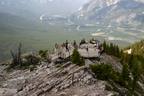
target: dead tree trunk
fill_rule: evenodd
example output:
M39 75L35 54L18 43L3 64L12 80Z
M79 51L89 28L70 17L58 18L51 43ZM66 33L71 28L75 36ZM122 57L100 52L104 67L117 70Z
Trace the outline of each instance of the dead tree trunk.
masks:
M20 42L17 50L17 52L13 52L11 49L12 62L12 64L16 66L19 65L20 65L21 67L22 63L21 53L22 55L21 50L22 44Z
M19 63L21 67L22 63L21 54L21 49L22 45L23 44L19 43L18 50L18 59L17 57L18 61L18 65Z

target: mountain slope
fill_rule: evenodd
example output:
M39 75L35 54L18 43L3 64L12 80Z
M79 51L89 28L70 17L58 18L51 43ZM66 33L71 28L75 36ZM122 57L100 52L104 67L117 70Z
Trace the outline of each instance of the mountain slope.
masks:
M38 25L40 27L38 23L39 22L35 22L31 20L28 20L22 17L15 15L14 15L7 13L0 13L0 32L6 32L4 31L14 32L14 30L18 30L21 31L25 30L26 33L26 30L34 30L38 29Z
M137 24L141 23L140 24L144 22L136 19L140 17L142 18L144 17L144 13L143 15L144 9L144 3L132 0L91 0L91 1L83 6L78 12L74 14L75 15L73 16L79 20L91 21L97 22L105 24L131 24L136 22L140 22L138 23Z
M143 53L144 55L144 40L140 40L142 41L136 42L136 43L131 45L130 48L131 48L133 53L137 55L142 56L144 57Z
M29 18L36 18L43 14L53 15L57 14L62 15L68 15L77 10L80 6L86 2L86 0L1 0L0 3L0 12L5 12L10 13L16 15L23 16Z

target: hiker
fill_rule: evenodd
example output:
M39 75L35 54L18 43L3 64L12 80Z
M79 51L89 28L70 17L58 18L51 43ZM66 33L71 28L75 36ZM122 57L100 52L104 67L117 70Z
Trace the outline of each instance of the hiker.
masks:
M59 46L56 42L55 45L54 52L57 52Z
M79 45L85 44L86 42L86 40L84 39L82 39Z
M59 44L55 43L55 48L58 49L58 45Z
M50 63L52 62L52 58L49 54L47 57L47 62Z
M86 50L88 54L89 57L89 51L88 53L89 49L87 45Z
M66 51L69 51L68 44L69 44L68 41L67 39L65 45Z
M78 46L77 45L76 41L74 39L73 46L76 50Z
M87 53L89 49L88 50L88 45L86 48Z

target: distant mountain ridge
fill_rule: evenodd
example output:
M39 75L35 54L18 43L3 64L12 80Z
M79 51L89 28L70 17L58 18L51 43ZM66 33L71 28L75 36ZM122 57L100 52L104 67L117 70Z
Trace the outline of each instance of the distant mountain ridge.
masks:
M39 16L43 14L54 15L66 15L70 14L75 11L82 5L83 5L85 1L86 3L86 0L0 0L0 12L4 12L11 13L11 14L23 16L29 18L36 18L36 15L39 19Z
M143 21L144 15L144 3L140 2L141 1L129 0L92 0L80 8L80 10L72 15L71 18L74 21L79 20L87 22L91 21L99 23L108 24L113 24L113 25L117 24L121 25L122 24L131 24L136 22L138 24L144 23ZM140 17L142 19L137 19Z

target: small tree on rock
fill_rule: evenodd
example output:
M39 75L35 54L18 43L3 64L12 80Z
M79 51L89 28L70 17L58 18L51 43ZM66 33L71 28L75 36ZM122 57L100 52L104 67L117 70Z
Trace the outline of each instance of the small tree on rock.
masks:
M73 61L71 62L80 66L85 64L83 57L82 59L77 49L74 49L71 60Z

